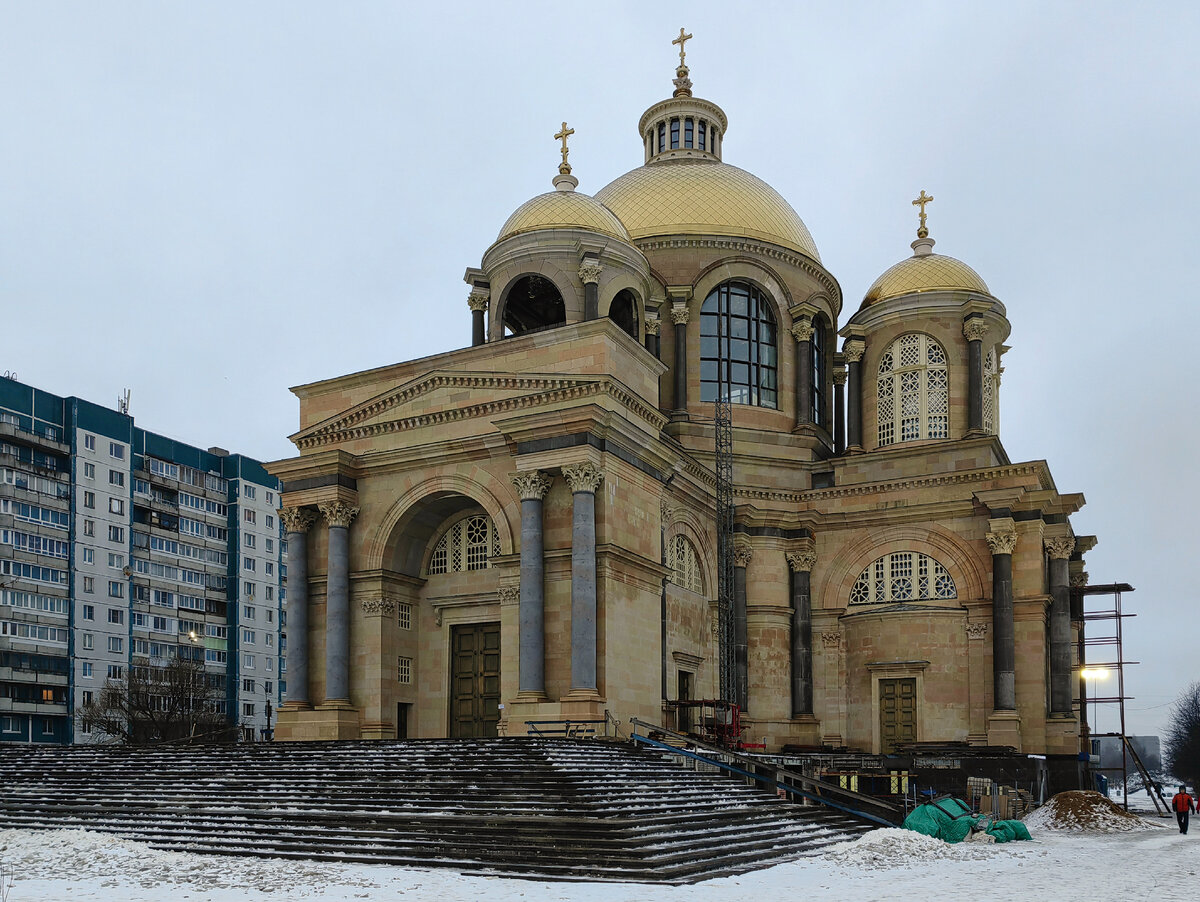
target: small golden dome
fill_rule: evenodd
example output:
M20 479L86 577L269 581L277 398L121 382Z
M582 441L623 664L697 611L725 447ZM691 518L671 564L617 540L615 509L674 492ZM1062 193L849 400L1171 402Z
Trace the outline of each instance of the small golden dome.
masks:
M633 238L672 235L713 235L759 239L798 251L819 262L820 258L810 232L788 202L768 184L746 171L724 163L708 160L667 160L642 166L621 176L597 193L595 198L615 213Z
M956 258L931 253L928 248L915 246L927 243L931 249L933 242L929 239L921 239L914 243L915 255L905 259L890 268L875 280L866 293L861 306L865 307L881 301L909 294L943 290L966 290L990 295L990 291L981 277L969 266Z
M500 230L497 241L519 234L538 230L557 229L581 229L595 232L628 242L630 237L620 220L600 202L590 196L570 190L557 190L536 196L523 204L511 215Z

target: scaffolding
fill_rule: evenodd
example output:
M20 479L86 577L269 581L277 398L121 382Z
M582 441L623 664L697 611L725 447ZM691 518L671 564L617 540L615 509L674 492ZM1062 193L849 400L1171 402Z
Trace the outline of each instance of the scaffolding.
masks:
M732 474L733 460L732 417L728 383L722 382L714 407L716 502L718 599L718 629L719 697L721 701L736 703L734 641L734 567L733 548L734 512Z

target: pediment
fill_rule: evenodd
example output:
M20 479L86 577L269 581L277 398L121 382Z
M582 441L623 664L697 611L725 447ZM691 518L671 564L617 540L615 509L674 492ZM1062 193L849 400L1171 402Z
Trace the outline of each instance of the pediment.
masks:
M541 400L549 401L604 380L594 376L588 377L559 374L513 374L468 372L447 370L430 372L393 388L291 436L299 449L398 429L408 422L417 425L486 415L515 405L534 406Z

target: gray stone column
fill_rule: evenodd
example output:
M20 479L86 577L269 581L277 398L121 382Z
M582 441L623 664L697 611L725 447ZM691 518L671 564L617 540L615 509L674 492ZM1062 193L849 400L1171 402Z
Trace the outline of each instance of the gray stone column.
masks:
M796 367L796 425L800 426L812 423L813 391L813 358L812 337L815 331L809 318L800 318L792 325L791 333L797 344Z
M975 317L964 321L963 332L968 341L968 431L983 431L983 374L982 341L988 328L981 318Z
M847 379L847 371L838 367L832 374L834 389L834 445L835 455L844 453L846 446L845 388Z
M809 550L787 553L786 558L792 572L792 602L793 610L791 642L792 717L812 716L814 712L813 701L813 668L811 590L811 573L816 561L816 552Z
M1017 533L1013 531L988 532L986 539L993 556L993 656L994 710L999 711L1015 711L1015 701L1015 630L1012 585L1012 554L1017 542Z
M660 344L660 337L661 323L657 311L647 310L645 326L645 347L656 358L661 359Z
M748 709L748 646L747 623L747 568L753 556L753 549L747 544L737 544L734 550L734 609L733 613L734 641L734 682L735 700L743 712Z
M316 512L302 508L282 508L279 516L284 525L287 539L288 593L286 604L288 644L286 652L287 694L285 705L291 707L306 707L310 705L308 679L308 576L307 531L317 520Z
M1049 651L1051 714L1065 716L1072 714L1071 654L1070 641L1070 582L1068 561L1075 547L1074 537L1066 536L1045 539L1045 549L1050 558L1049 573L1049 586L1051 597L1049 624L1050 647Z
M350 645L349 578L349 552L348 531L351 522L360 509L337 501L318 506L327 523L328 543L325 653L326 678L325 703L349 703L349 649Z
M847 403L847 450L863 450L862 398L861 360L865 351L865 344L860 338L845 342L843 353L847 362L848 376Z
M553 480L544 473L535 470L512 475L512 481L521 499L520 577L518 616L519 620L519 673L518 690L522 695L545 696L544 639L544 569L543 500Z
M597 691L597 591L595 495L604 474L588 461L575 465L564 466L561 471L573 494L572 550L571 691Z
M468 304L472 314L472 347L481 345L486 342L485 323L485 313L489 307L490 290L480 287L474 287L468 297Z
M578 275L584 285L584 321L594 320L598 318L598 282L604 267L595 258L585 258L578 271Z
M686 419L688 402L687 393L688 374L687 369L688 354L687 347L687 325L690 319L690 311L685 301L674 301L670 311L673 324L674 342L674 418L679 419Z

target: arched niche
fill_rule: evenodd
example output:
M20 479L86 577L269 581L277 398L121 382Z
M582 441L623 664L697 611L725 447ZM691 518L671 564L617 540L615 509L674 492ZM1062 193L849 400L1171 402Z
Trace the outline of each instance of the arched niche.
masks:
M565 324L566 320L566 306L561 292L551 279L539 274L527 274L516 279L505 292L501 318L504 336L518 335L528 332L541 330Z
M631 290L626 288L618 292L614 297L609 306L608 317L624 331L636 340L639 338L640 327L639 318L639 306L637 298Z

